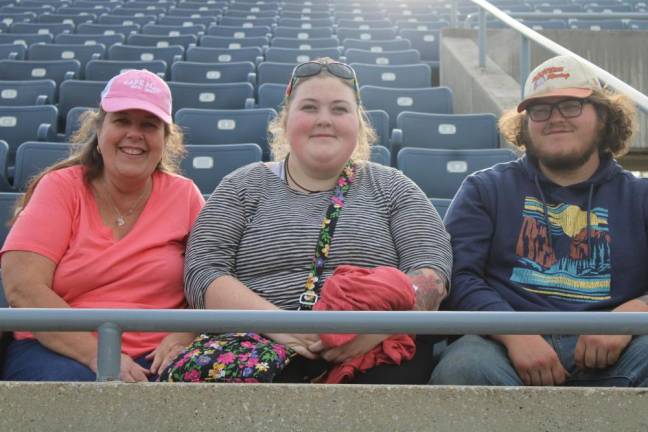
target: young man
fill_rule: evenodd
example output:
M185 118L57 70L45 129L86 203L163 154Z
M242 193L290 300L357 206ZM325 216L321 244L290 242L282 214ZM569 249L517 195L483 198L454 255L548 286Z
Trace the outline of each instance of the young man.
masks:
M526 150L526 155L516 161L498 165L470 176L463 184L446 215L447 228L451 235L455 262L448 305L455 310L494 311L648 311L648 181L636 178L617 164L613 158L627 151L635 125L635 109L627 98L602 88L595 74L573 57L559 56L544 62L529 75L525 85L525 98L516 109L504 114L500 120L500 129L507 140ZM433 384L494 385L646 386L648 382L648 336L612 335L494 335L486 337L467 335L449 346L432 376Z

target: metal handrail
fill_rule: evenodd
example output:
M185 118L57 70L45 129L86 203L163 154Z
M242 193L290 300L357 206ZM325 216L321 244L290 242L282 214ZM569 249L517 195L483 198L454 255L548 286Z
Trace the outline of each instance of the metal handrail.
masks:
M214 310L59 309L0 309L0 331L98 331L98 381L117 381L119 377L122 333L126 331L155 332L163 331L176 332L246 332L251 331L263 333L369 333L384 334L405 333L442 335L477 334L648 334L648 314L636 312L422 312L415 311L401 312L326 312Z
M481 68L486 68L486 12L521 34L520 76L521 96L523 91L524 83L530 71L530 60L529 39L558 55L567 55L574 56L593 70L601 80L611 87L631 98L644 113L648 113L648 96L601 68L582 57L533 30L515 19L510 15L517 16L528 15L523 13L513 13L509 15L485 0L469 0L480 7L479 15L480 21L479 30L479 64ZM615 16L636 16L631 13L614 13ZM598 18L605 17L606 13L598 13ZM452 3L456 8L456 0ZM578 13L564 15L574 15ZM643 16L648 14L638 14Z

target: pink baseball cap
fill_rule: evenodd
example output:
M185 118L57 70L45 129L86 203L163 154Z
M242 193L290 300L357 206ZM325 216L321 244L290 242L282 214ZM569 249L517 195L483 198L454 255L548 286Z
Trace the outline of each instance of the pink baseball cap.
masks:
M560 96L583 98L589 97L595 89L601 89L601 85L594 71L573 56L556 56L542 63L529 74L525 84L523 101L517 107L517 112L522 112L531 101L542 98Z
M148 70L128 70L112 78L101 93L101 108L107 112L114 112L132 109L139 109L152 113L168 124L172 124L172 99L170 89L163 79Z

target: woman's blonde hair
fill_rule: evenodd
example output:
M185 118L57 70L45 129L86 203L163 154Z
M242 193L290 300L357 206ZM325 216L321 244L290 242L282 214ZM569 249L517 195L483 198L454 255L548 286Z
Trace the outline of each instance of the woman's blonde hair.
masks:
M352 81L340 78L333 75L324 68L320 73L313 76L297 79L293 85L292 91L290 95L284 99L283 106L278 116L269 123L268 129L270 136L269 142L272 154L274 160L283 160L289 152L289 145L286 135L286 124L289 110L295 93L297 88L300 84L313 78L332 77L337 79L352 89L355 95L356 91ZM358 105L357 114L359 122L357 144L350 158L356 162L363 162L369 160L371 151L370 147L376 141L377 136L368 119L366 112L358 98ZM325 64L331 63L336 61L330 58L324 57L313 61Z
M41 179L48 173L65 168L80 165L84 167L84 181L89 184L103 173L103 160L98 150L98 141L97 132L102 126L107 113L99 107L98 111L88 110L81 115L81 124L79 130L71 137L71 153L69 157L46 168L31 179L23 196L17 201L13 219L10 223L14 222L16 216L28 203ZM165 142L161 160L155 168L161 172L179 173L179 164L186 151L183 142L183 135L181 129L174 124L164 124Z
M628 152L634 135L638 127L636 107L628 97L608 89L594 91L587 99L591 102L595 108L598 118L602 125L599 138L599 154L609 153L616 157L621 156ZM498 123L500 132L509 143L521 148L526 148L530 138L528 132L528 117L525 111L518 113L514 108L503 113Z

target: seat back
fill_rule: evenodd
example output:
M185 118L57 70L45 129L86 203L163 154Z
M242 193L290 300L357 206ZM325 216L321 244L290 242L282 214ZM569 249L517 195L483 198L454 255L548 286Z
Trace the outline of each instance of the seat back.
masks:
M201 24L196 24L191 26L187 26L165 25L149 23L144 25L141 30L141 34L156 35L162 35L171 36L186 35L188 34L197 36L204 34L206 26Z
M180 61L174 63L171 67L171 80L178 82L207 83L220 83L249 82L254 85L256 83L255 64L251 62L215 63L207 63Z
M277 26L273 33L273 37L294 38L304 40L322 38L329 38L333 37L333 32L331 27L313 27L308 29L291 27Z
M26 46L22 44L18 45L11 43L0 43L0 59L24 60L26 56Z
M276 17L258 17L254 18L236 17L228 16L226 15L221 18L218 24L223 26L238 27L244 27L246 28L262 26L271 27L276 24Z
M420 62L420 55L418 51L414 49L394 51L373 52L369 50L348 49L344 52L348 63L361 63L381 65L401 65L416 64Z
M205 47L235 49L249 47L257 47L261 48L269 46L269 38L265 35L258 37L247 37L243 38L228 36L204 35L200 39L200 46Z
M29 47L27 56L31 60L65 60L74 59L79 61L81 66L80 73L80 78L83 78L83 74L86 65L90 60L103 58L105 54L106 49L103 44L88 45L76 44L36 44Z
M253 98L254 88L251 83L223 83L211 84L168 82L172 95L174 113L183 108L218 109L241 109L246 108L247 100Z
M294 63L263 62L262 62L257 66L257 81L259 86L265 83L275 83L287 85L289 81L295 65Z
M386 147L379 145L372 145L370 149L371 151L370 157L370 161L381 164L386 166L390 166L391 160L391 156L390 152Z
M183 109L177 112L175 118L176 123L183 129L186 144L219 144L252 143L259 145L262 150L262 156L264 160L268 160L270 156L270 150L268 144L268 135L267 130L268 124L278 113L272 108L259 108L255 109L235 110L219 110Z
M165 47L173 45L178 45L182 46L186 49L191 45L195 45L198 39L196 35L190 34L170 36L161 35L141 34L133 33L128 36L128 44L131 45L142 46Z
M184 175L192 179L203 194L210 194L220 182L223 177L238 168L247 164L260 161L262 156L262 149L256 144L248 143L238 144L210 145L206 144L200 145L186 145L187 155L181 162L181 168Z
M110 60L92 60L86 65L85 74L86 80L99 81L106 81L126 70L133 69L146 69L156 74L164 79L166 77L167 63L162 60L140 61Z
M386 66L369 64L355 63L350 65L355 69L360 85L370 85L395 88L421 88L430 87L432 82L431 68L426 64L400 65L390 65Z
M22 45L25 47L37 43L51 43L54 39L54 35L47 33L40 34L34 33L0 33L0 44Z
M121 45L117 44L110 47L108 51L108 59L113 60L142 61L163 60L167 65L167 67L176 61L181 60L184 54L184 48L180 45L176 45L165 47L136 46L134 45Z
M295 64L314 60L318 58L327 57L338 60L341 54L341 50L338 48L319 48L303 50L300 49L271 47L266 50L265 56L265 60L270 62L287 63L291 63Z
M9 146L9 166L13 165L16 150L20 144L26 141L36 140L38 137L38 130L41 125L48 125L52 130L57 131L57 121L58 111L56 107L52 105L39 105L37 106L12 106L4 107L0 106L0 140L6 141Z
M75 25L71 23L52 23L30 22L15 22L10 27L10 33L24 33L47 34L54 36L63 33L74 33Z
M82 34L99 34L108 35L121 34L126 36L134 32L139 32L140 25L134 23L132 24L111 24L89 23L85 23L77 25L77 33Z
M13 81L0 81L0 106L40 105L45 104L55 104L56 83L52 80L46 79L44 80Z
M27 141L22 143L18 148L16 155L16 164L14 176L14 189L23 193L30 179L51 165L68 157L72 146L66 143L44 142Z
M406 50L411 48L411 43L406 39L375 40L364 40L347 38L342 41L342 44L345 50L350 49L355 49L366 50L378 53L386 51Z
M284 37L273 37L270 42L271 47L276 48L288 48L304 50L328 48L339 48L340 43L337 37L319 38L304 39Z
M55 44L72 44L93 45L102 44L106 47L109 47L117 43L124 43L125 39L124 35L120 33L110 34L66 34L58 34L55 39Z
M443 219L452 201L451 199L443 198L431 198L430 200L437 211L441 219Z
M282 108L286 91L287 84L269 83L264 83L259 86L258 91L258 108L270 108L274 109L278 112L280 112Z
M59 102L58 107L60 124L65 123L69 111L75 107L95 107L99 106L101 94L108 81L71 80L67 80L60 85L59 92Z
M352 28L348 28L338 27L336 33L338 38L343 41L346 39L375 40L385 40L394 39L398 36L394 27L383 28L374 28L370 29Z
M50 79L54 81L59 85L62 81L80 77L81 65L78 60L69 60L0 60L0 80L35 80Z
M401 37L410 41L412 48L418 50L421 55L421 60L428 62L439 62L439 50L440 30L427 30L405 29L401 29L400 32Z
M390 132L389 121L390 123L389 115L386 111L382 110L368 110L364 112L366 112L369 122L375 131L379 140L374 144L382 146L388 149L391 149L390 136Z
M204 47L189 47L185 56L187 61L209 63L221 63L244 62L244 61L251 62L256 64L257 58L262 57L263 55L263 50L259 47L247 47L235 49L224 48Z
M81 118L84 113L89 110L96 111L97 107L89 107L77 106L70 109L67 114L65 125L65 142L71 142L71 138L76 131L78 131L81 125Z
M22 194L14 192L0 192L0 244L3 244L8 234L9 230L8 222L12 219L16 203ZM4 296L4 292L0 290L0 307L7 307Z
M7 142L3 140L0 140L0 192L12 192L13 189L8 179L8 165L9 147ZM4 241L4 237L0 240Z
M227 37L231 37L237 39L242 39L254 37L268 37L272 32L270 27L266 26L247 27L231 26L211 25L207 30L207 35Z
M403 173L409 177L425 192L428 197L452 199L465 178L473 172L490 167L498 163L511 161L517 158L513 150L505 149L451 150L412 148L403 148L398 152L397 161L397 166Z

